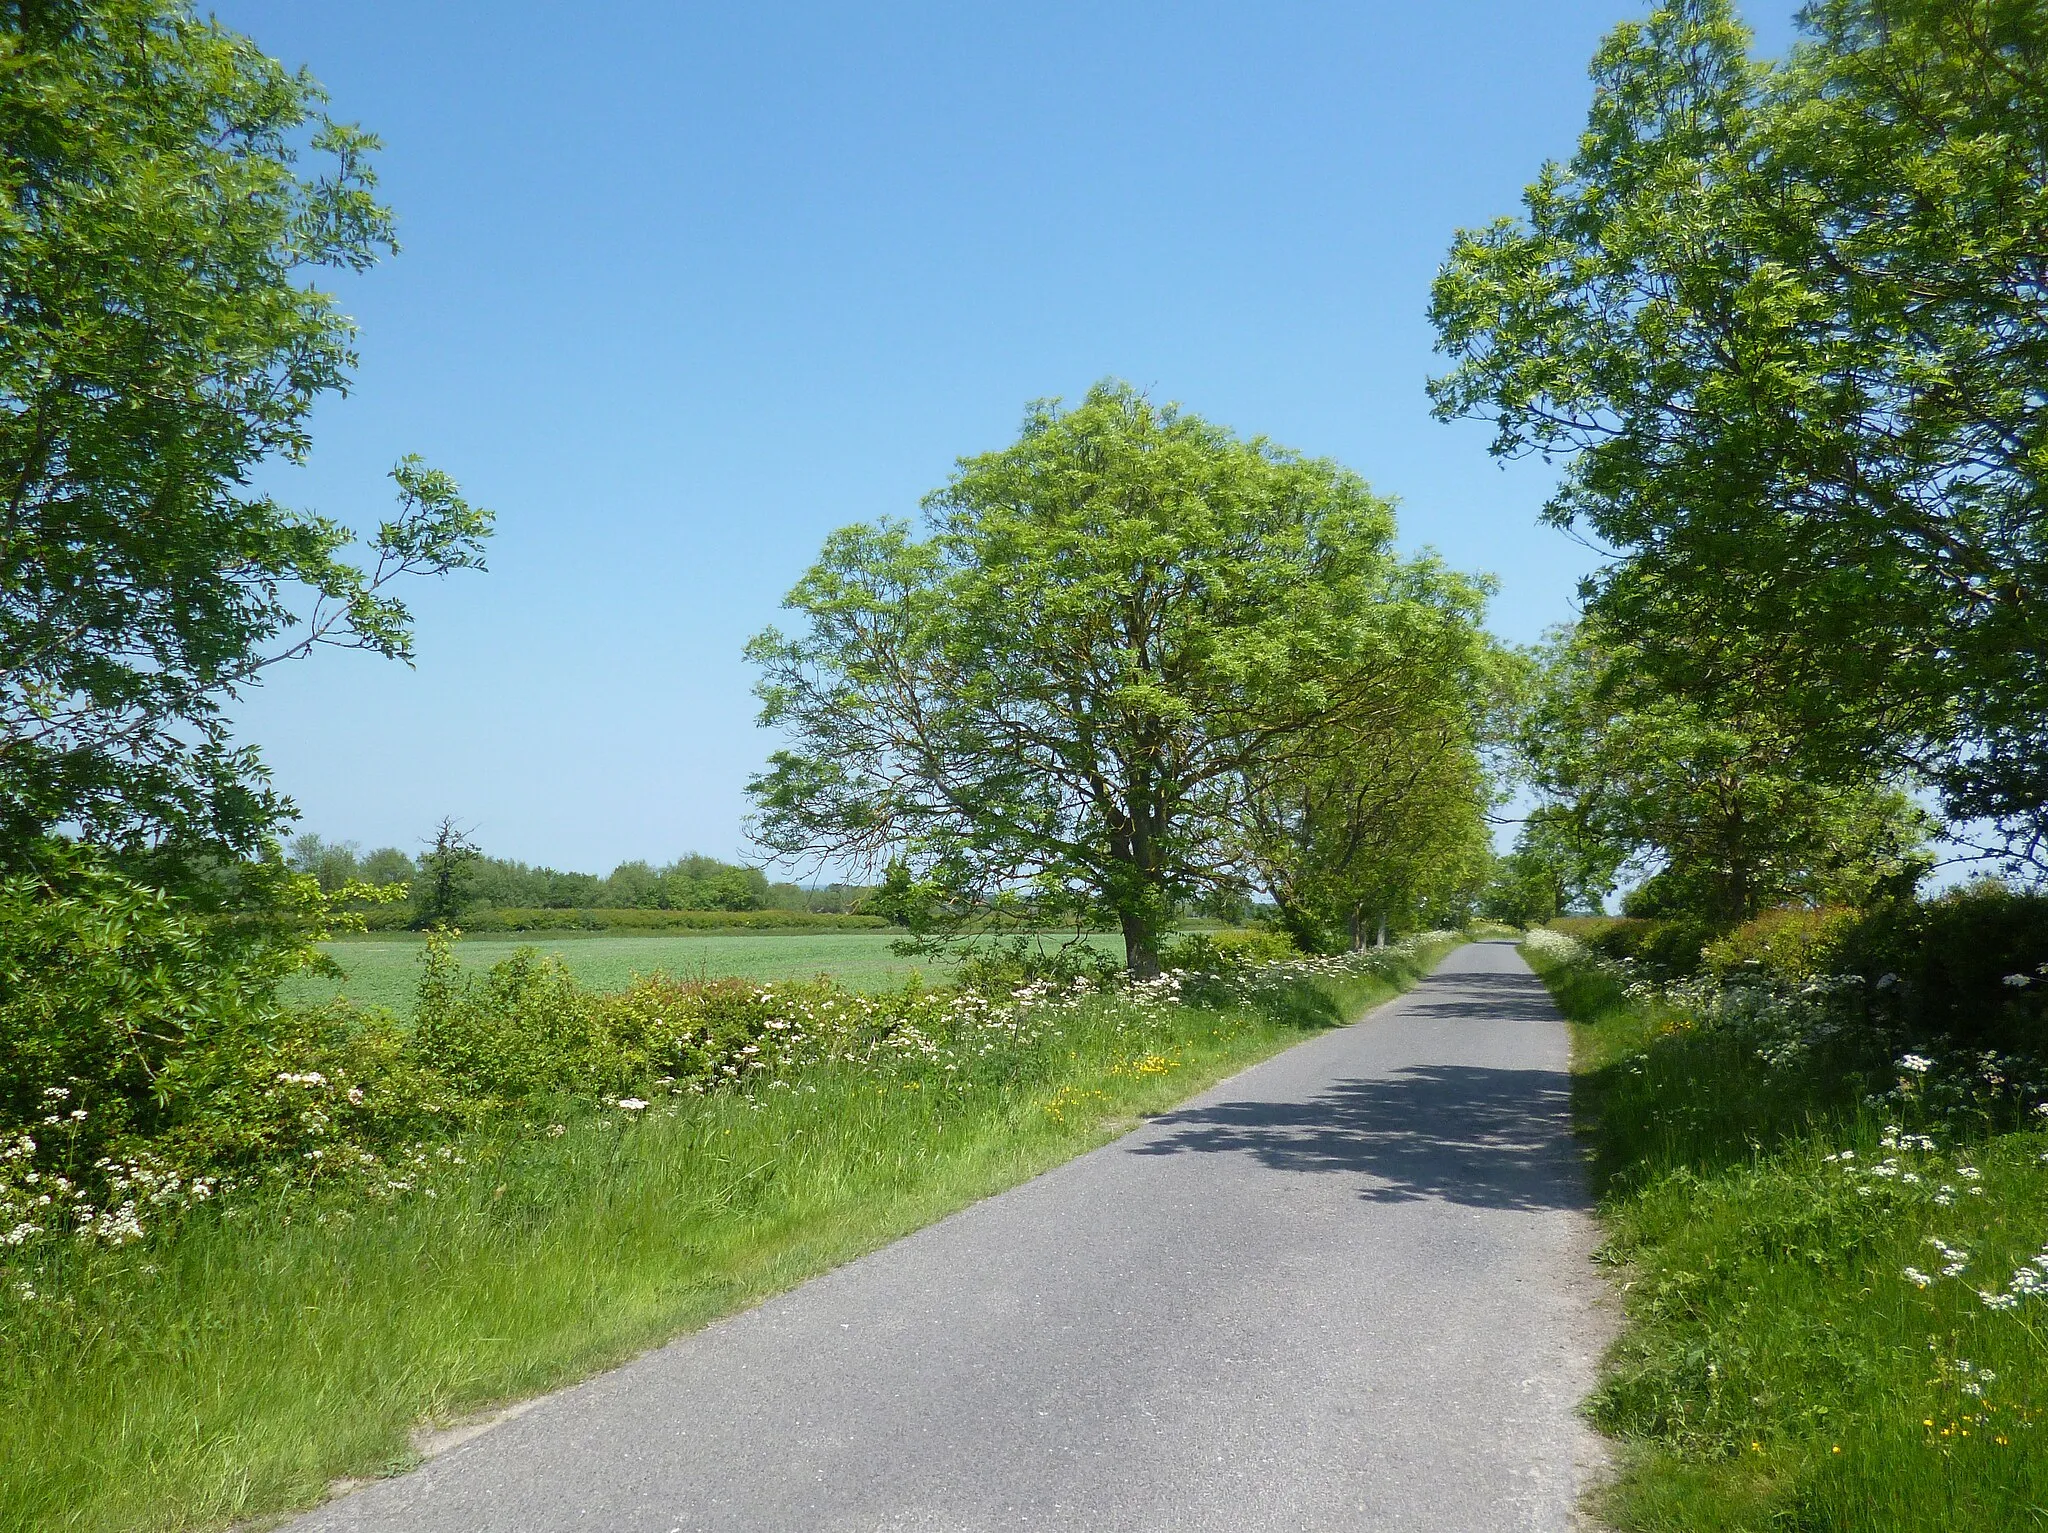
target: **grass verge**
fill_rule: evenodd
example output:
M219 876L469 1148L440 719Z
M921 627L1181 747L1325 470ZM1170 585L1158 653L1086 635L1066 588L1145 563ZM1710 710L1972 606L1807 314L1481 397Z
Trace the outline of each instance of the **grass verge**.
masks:
M1420 950L1402 974L1299 982L1261 1007L1136 1006L1113 996L1089 1003L997 1079L960 1094L837 1066L811 1070L791 1089L674 1099L636 1121L605 1112L566 1115L558 1135L460 1140L435 1162L416 1195L390 1202L318 1198L193 1217L158 1241L124 1248L81 1247L38 1275L44 1292L0 1296L0 1530L165 1530L212 1526L317 1502L332 1481L405 1468L416 1428L563 1385L803 1280L1103 1142L1129 1124L1400 990L1441 958L1450 943Z
M1591 1147L1600 1211L1628 1322L1590 1407L1597 1425L1621 1442L1621 1471L1596 1510L1609 1525L1634 1533L1849 1533L2048 1528L2048 1304L2028 1274L2048 1267L2048 1133L1950 1111L1909 1059L1902 1080L1883 1049L1843 1036L1775 1052L1738 1028L1703 1026L1686 1009L1629 994L1611 969L1530 950L1529 955L1576 1029L1578 1119Z

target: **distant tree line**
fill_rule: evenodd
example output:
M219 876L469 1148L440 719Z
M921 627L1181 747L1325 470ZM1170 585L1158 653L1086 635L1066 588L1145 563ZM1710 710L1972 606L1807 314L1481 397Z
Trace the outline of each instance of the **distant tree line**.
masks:
M733 911L777 910L823 914L852 914L871 889L842 881L816 887L771 880L761 868L692 853L660 866L641 859L622 862L605 875L561 870L486 854L455 834L443 833L416 857L394 846L363 852L355 841L330 841L313 832L292 839L285 859L291 869L315 877L323 891L337 893L352 883L409 886L420 924L457 920L468 911L494 909L656 909L686 911Z

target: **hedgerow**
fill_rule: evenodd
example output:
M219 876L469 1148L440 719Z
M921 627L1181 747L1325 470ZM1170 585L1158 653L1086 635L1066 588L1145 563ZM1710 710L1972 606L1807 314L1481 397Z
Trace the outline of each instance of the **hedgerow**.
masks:
M28 1259L51 1241L135 1242L196 1205L343 1186L380 1199L417 1191L423 1168L472 1130L548 1133L569 1116L600 1111L634 1116L665 1096L795 1089L814 1066L847 1066L942 1091L971 1091L1086 1008L1113 1010L1115 1026L1141 1029L1148 1012L1182 1001L1281 1008L1301 1004L1299 981L1397 972L1433 936L1343 959L1284 957L1284 944L1185 940L1175 969L1138 984L1103 966L984 961L963 986L860 993L824 980L767 983L646 977L617 993L583 987L560 961L527 948L479 975L458 964L453 933L428 933L422 948L418 1003L410 1023L342 1001L300 1008L276 1000L276 979L313 956L304 926L293 938L226 946L219 930L99 866L79 866L62 890L27 879L0 887L0 966L10 983L0 1010L5 1116L0 1118L0 1258Z
M1524 947L1582 1030L1578 1102L1630 1323L1591 1407L1603 1428L1638 1445L1604 1511L1618 1528L2016 1528L2048 1491L2048 1363L2040 1340L2048 1295L2048 1061L1930 1025L1939 1015L1901 975L1828 972L1825 959L1848 951L1860 920L1825 911L1753 924L1708 951L1706 968L1687 980L1658 980L1640 962L1610 959L1562 931L1531 932ZM2010 1036L2038 1027L2041 964L2001 975ZM1899 928L1924 932L1967 919L1975 893Z

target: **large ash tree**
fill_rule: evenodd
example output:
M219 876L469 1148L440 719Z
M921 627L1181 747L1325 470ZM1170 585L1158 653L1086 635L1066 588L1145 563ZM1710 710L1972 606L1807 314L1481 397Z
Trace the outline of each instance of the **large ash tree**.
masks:
M794 635L770 630L752 642L765 723L791 739L754 782L756 838L779 855L896 864L938 904L957 913L1003 908L1112 920L1122 929L1133 974L1157 973L1160 942L1179 903L1244 884L1243 831L1248 794L1309 738L1387 709L1418 609L1459 608L1469 588L1429 566L1396 558L1392 508L1342 467L1247 439L1118 385L1097 385L1078 406L1034 405L1014 446L962 461L951 483L928 498L926 537L895 521L838 531L785 603L802 621Z
M324 270L359 271L396 246L367 161L376 141L325 114L320 87L176 0L21 0L0 4L0 875L31 865L53 835L153 857L160 874L186 852L216 863L255 852L287 811L250 752L232 745L221 710L268 665L330 643L408 657L410 617L390 583L406 575L478 565L490 517L464 503L451 480L408 457L393 472L400 508L351 559L355 533L337 521L284 506L248 486L259 463L303 456L314 402L347 384L354 326L311 280Z
M1433 315L1454 368L1433 386L1440 413L1492 420L1498 453L1556 456L1568 465L1550 517L1588 526L1621 555L1595 583L1592 615L1632 648L1647 695L1682 694L1712 719L1772 717L1802 776L1850 784L1901 772L1937 783L1953 819L1997 822L2012 852L2048 873L2048 535L2048 9L2033 0L1818 0L1801 11L1802 39L1782 63L1757 62L1729 0L1677 0L1611 34L1594 61L1595 103L1577 154L1530 185L1522 216L1461 234L1435 287Z

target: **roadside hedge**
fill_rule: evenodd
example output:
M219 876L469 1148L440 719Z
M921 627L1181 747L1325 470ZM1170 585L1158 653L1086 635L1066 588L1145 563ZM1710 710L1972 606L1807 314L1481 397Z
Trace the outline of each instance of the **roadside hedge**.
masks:
M2048 895L1987 881L1940 893L1935 898L1887 904L1863 913L1840 909L1770 911L1726 933L1693 922L1597 917L1561 919L1550 924L1607 958L1632 961L1648 978L1667 984L1703 974L1739 984L1744 974L1793 990L1825 977L1847 978L1858 984L1866 1000L1914 1037L1943 1038L1959 1047L2048 1056Z

